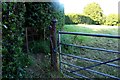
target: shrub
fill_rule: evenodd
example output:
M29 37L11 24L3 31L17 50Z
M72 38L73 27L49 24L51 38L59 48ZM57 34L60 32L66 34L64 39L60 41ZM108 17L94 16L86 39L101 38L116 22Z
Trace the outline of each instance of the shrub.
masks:
M48 2L42 3L32 3L34 2L27 3L19 2L21 3L12 2L6 3L8 2L2 2L2 30L3 34L2 39L2 59L3 63L2 74L3 78L13 78L17 79L20 78L24 78L26 75L25 67L30 64L30 62L29 58L25 53L23 50L24 43L25 39L25 27L35 27L39 29L39 34L43 35L41 37L42 40L45 40L49 38L49 31L48 26L49 26L51 21L53 18L57 18L58 20L57 27L58 25L57 30L63 29L62 28L62 27L64 24L64 11L63 6L60 5L62 4ZM48 44L44 42L42 44L40 41L40 44L34 43L34 45L36 48L33 48L33 52L37 48L40 47L40 51L45 53L49 52L48 45ZM44 51L43 49L44 47ZM39 50L38 48L37 50ZM38 46L35 46L36 45Z
M93 20L89 17L84 15L80 15L80 24L95 24L95 21Z
M65 15L65 24L74 24L74 22L70 19L69 15Z
M2 11L3 9L2 16L3 14L2 19L3 19L2 22L3 26L2 24L2 30L3 34L2 39L2 59L3 63L2 72L2 77L5 78L16 78L14 79L20 78L24 78L26 74L25 67L30 64L29 62L29 58L24 53L22 48L24 43L23 44L24 37L25 37L23 33L24 31L24 21L25 23L24 16L25 10L24 3L2 3Z
M95 21L93 20L88 16L87 16L80 14L68 14L66 15L65 16L65 24L95 24Z
M106 19L105 25L114 26L118 26L118 22L119 24L118 19L118 15L116 14L111 14L107 16Z

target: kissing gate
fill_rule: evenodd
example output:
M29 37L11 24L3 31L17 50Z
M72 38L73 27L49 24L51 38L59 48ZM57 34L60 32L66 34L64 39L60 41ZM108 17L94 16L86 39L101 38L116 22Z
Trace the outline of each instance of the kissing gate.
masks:
M66 47L70 46L83 49L95 50L100 51L112 53L118 55L120 55L120 51L110 50L99 48L92 47L86 46L81 46L73 44L71 44L63 43L61 40L61 36L64 35L69 34L67 35L72 35L87 36L98 37L111 38L120 39L120 36L111 35L103 34L91 34L87 33L73 32L69 32L59 31L57 35L58 35L58 43L56 39L56 35L55 26L56 22L55 18L52 22L51 26L50 27L50 44L51 42L50 46L51 60L51 65L53 68L53 69L57 71L60 70L66 77L75 79L80 78L92 79L91 76L87 76L81 73L78 72L82 71L83 73L86 72L92 74L96 74L102 76L104 76L106 78L112 78L118 80L120 80L120 76L119 74L120 70L120 66L119 62L120 60L120 56L116 56L118 57L116 59L112 59L107 61L102 62L104 61L96 60L92 59L79 56L74 56L76 55L69 54L62 52L62 46L68 46ZM91 69L99 66L101 66L102 65L111 66L114 72L114 69L117 69L118 73L118 75L116 76L98 71ZM70 62L64 62L66 61L62 59L64 55L65 58L70 57L71 57L70 59L74 58L75 59L81 61L83 60L88 62L92 62L95 64L90 65L86 67L87 66L78 66L74 64L68 63ZM115 62L118 61L118 64L115 64L111 62ZM64 66L71 67L69 68L65 68ZM57 57L58 54L58 59ZM57 46L56 44L57 42ZM108 57L107 55L106 57ZM96 76L95 78L97 78Z

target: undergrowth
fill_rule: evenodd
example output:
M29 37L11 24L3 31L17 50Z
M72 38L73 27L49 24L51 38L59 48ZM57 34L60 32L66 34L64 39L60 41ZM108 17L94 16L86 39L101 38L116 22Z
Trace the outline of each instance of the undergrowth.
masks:
M26 70L28 74L26 77L27 78L38 78L43 79L41 78L49 80L50 78L54 78L52 79L57 78L63 78L64 77L63 74L62 74L59 72L58 72L51 70L50 56L48 55L44 55L41 53L37 54L29 54L29 58L30 56L32 61L30 62L32 62L31 65L26 68Z

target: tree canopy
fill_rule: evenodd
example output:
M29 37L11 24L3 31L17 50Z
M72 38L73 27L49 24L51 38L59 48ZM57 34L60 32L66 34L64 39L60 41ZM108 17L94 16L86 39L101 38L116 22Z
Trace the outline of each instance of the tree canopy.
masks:
M83 13L88 16L95 21L95 24L101 24L102 23L103 11L98 3L92 2L94 3L91 3L84 7Z
M118 15L116 14L109 14L106 18L106 23L104 24L108 25L115 26L113 25L117 26L119 22L118 21Z

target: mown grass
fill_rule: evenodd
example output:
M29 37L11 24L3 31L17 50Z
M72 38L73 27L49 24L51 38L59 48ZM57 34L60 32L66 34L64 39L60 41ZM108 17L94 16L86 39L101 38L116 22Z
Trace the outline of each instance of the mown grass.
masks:
M107 26L98 26L97 24L96 28L94 24L94 26L90 25L65 25L63 29L65 31L75 32L79 32L92 33L98 33L105 34L109 34L116 35L114 34L118 35L118 29L119 31L118 27L119 29L120 27L115 26L117 27L113 27L109 26L111 27Z
M114 50L118 51L118 41L120 40L116 39L106 38L94 37L80 36L68 35L66 34L61 36L62 42L62 43L73 44L83 46L87 46L101 48L110 50ZM78 56L80 56L86 58L102 61L103 62L118 58L120 55L114 53L99 51L95 50L83 49L67 46L62 46L62 52L68 54L72 54ZM65 31L72 32L79 32L90 33L103 34L118 35L118 28L116 27L111 28L111 27L102 26L100 27L101 26L95 27L96 26L92 27L90 26L85 27L85 25L65 25L63 30ZM118 70L118 68L116 68L109 66L105 65L102 65L92 68L91 69L105 73L111 75L115 76L120 77ZM85 67L90 66L96 64L95 62L89 62L84 60L80 60L70 57L62 56L63 61L68 62L66 63L76 64L74 65ZM77 72L78 73L85 75L91 78L106 78L108 77L97 75L96 74L86 71L82 70ZM62 65L64 68L72 70L77 70L74 68L66 65ZM116 62L111 62L118 65L118 61L114 61ZM69 75L76 77L78 77L71 74Z

